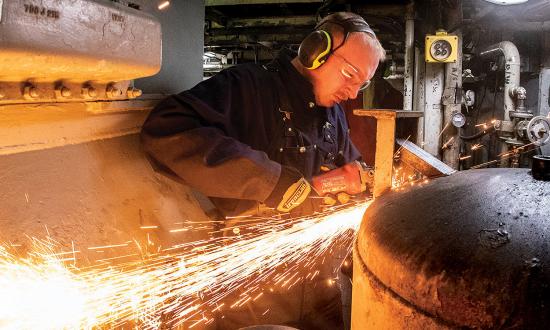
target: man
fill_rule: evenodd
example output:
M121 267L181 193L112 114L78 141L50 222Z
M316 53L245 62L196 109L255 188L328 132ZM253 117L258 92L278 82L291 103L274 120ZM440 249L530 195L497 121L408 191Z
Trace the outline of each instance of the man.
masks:
M338 103L356 97L360 89L368 85L379 63L384 57L384 50L371 29L361 16L350 13L337 13L325 17L300 45L298 55L285 49L268 65L245 64L227 69L189 90L167 98L154 109L143 126L142 139L145 150L158 167L209 197L224 216L240 215L262 204L286 213L304 204L312 190L309 183L312 177L321 172L321 167L334 168L359 159L360 155L350 140L344 112Z
M307 180L321 171L321 166L337 167L361 157L349 138L345 114L337 103L357 96L359 89L372 78L379 62L384 56L384 51L374 34L359 15L348 13L338 13L325 17L315 29L325 31L332 37L331 49L325 63L314 69L308 69L301 59L289 51L284 51L271 63L265 66L246 64L225 70L188 91L172 96L160 103L150 115L143 127L142 140L146 151L161 168L212 199L215 205L226 215L237 215L261 202L284 210L298 206L306 197L300 195L297 202L287 208L280 205L287 190L303 178ZM365 28L371 32L345 32L344 23L359 29ZM305 39L309 44L302 43L301 48L319 46L310 44L318 41ZM311 190L306 188L303 193L307 194Z

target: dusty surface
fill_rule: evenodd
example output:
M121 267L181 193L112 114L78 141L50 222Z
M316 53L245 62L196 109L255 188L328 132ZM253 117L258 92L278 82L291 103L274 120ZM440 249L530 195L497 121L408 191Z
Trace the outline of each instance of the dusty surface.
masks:
M27 247L29 242L27 235L42 238L49 234L61 244L65 251L70 250L73 241L77 250L81 251L78 260L88 259L92 262L110 257L136 253L135 240L145 249L154 250L159 246L166 247L173 244L206 237L205 230L193 230L171 233L170 230L186 227L189 221L208 221L189 189L182 185L153 171L141 150L137 134L100 141L4 156L0 156L0 183L2 188L0 192L0 241ZM109 248L90 251L89 247L127 243L127 247ZM157 226L150 229L143 229L142 226Z

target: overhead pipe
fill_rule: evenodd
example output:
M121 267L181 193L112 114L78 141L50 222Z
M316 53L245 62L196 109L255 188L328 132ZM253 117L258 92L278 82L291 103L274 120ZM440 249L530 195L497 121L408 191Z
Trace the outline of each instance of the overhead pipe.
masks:
M514 96L517 92L514 90L520 87L520 56L517 48L511 41L504 41L491 46L480 53L480 57L488 57L498 55L503 55L505 59L505 74L504 97L504 121L510 121L510 111L514 111L515 108L514 103Z

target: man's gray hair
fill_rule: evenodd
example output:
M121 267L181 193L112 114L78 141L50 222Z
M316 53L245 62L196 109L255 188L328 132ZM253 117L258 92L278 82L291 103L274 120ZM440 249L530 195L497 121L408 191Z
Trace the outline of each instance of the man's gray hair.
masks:
M317 24L316 29L319 30L321 29L324 30L333 36L335 35L342 34L342 25L337 23L352 20L362 20L368 25L363 17L357 14L350 12L338 12L329 15L325 17ZM375 52L381 62L385 60L386 56L386 52L382 45L374 33L368 33L364 32L370 37L368 39L370 44L375 50ZM360 32L350 32L353 33L362 33ZM333 47L337 47L337 45L333 45Z

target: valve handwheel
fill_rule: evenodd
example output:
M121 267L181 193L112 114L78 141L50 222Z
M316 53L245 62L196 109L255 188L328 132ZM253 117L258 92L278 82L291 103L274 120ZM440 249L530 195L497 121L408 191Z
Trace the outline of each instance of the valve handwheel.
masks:
M527 126L527 135L530 141L534 144L538 146L542 146L550 142L550 119L546 117L542 116L536 116L530 120Z

